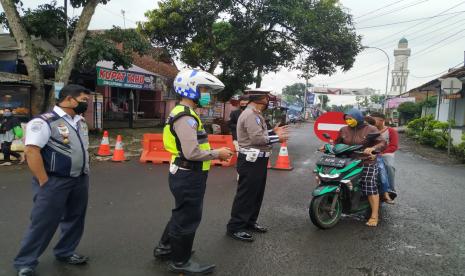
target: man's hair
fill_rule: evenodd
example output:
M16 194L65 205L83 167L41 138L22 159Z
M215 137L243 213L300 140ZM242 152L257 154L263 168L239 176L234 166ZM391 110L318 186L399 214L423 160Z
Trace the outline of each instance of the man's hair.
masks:
M90 94L90 90L80 85L72 84L70 84L63 87L59 94L59 97L57 101L60 103L64 101L66 97L70 96L74 98L75 98L81 95L81 93L83 93L88 95Z
M364 118L367 123L374 126L375 124L376 126L376 121L372 118L374 117L369 116L365 116L365 118Z
M386 117L383 113L377 112L373 112L375 113L371 113L370 116L373 117L379 118L386 119Z

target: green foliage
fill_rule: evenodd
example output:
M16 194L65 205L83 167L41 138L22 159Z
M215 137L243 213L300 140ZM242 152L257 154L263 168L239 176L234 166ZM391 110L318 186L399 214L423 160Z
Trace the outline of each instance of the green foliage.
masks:
M432 146L436 148L443 149L447 148L449 136L448 130L449 126L449 122L442 122L434 120L433 116L432 115L416 119L415 119L408 123L407 128L407 134L418 141L422 144Z
M208 0L165 0L160 2L157 8L146 13L147 21L138 24L138 29L151 40L153 44L167 48L171 54L178 56L183 62L192 67L196 67L213 72L219 67L222 71L219 76L226 84L226 92L232 96L239 89L256 81L259 86L262 74L279 70L282 66L298 69L308 76L316 74L329 74L335 72L338 67L347 70L352 67L355 57L361 48L360 37L356 35L351 16L335 1L322 0L318 1L301 0L289 1L263 0L222 0L218 1ZM233 86L230 90L227 85Z
M127 68L131 66L133 59L133 53L137 53L141 55L147 54L152 45L141 35L136 31L132 29L122 29L113 25L112 29L101 32L89 33L84 43L84 45L79 55L76 67L82 70L93 69L98 61L105 60L114 62L114 68L121 66Z
M399 105L397 109L403 119L408 122L409 121L416 118L420 117L421 113L421 107L419 104L411 102L404 102Z
M318 98L320 102L321 106L323 109L327 109L327 108L329 101L330 101L328 96L326 95L319 95Z
M63 6L57 6L57 1L50 1L50 3L40 5L35 9L25 8L19 7L22 11L22 20L25 28L30 35L47 39L64 39L66 31L66 20L68 24L68 32L72 34L78 19L77 17L69 18L67 19ZM8 21L4 13L0 13L0 23L7 29L9 29Z
M304 98L306 89L306 85L303 83L297 83L290 85L286 86L282 89L282 93L287 101L292 104L296 104L297 103L301 105L305 104L304 103Z
M465 161L465 134L463 134L461 138L462 142L458 145L454 147L454 151L455 155L461 159L463 161Z
M356 99L355 99L358 105L358 106L362 107L367 108L370 106L370 98L366 96L356 96Z

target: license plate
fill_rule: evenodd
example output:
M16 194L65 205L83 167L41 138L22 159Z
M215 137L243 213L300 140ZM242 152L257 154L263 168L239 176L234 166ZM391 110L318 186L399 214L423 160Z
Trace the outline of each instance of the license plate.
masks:
M325 155L323 157L322 155L316 164L318 165L335 167L336 168L341 168L345 167L346 161L346 159L342 158L338 158L333 156Z

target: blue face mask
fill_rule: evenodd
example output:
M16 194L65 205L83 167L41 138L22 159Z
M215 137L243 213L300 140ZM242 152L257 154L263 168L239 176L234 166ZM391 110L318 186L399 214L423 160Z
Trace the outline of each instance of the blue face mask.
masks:
M3 116L5 117L9 117L13 114L10 112L4 112Z
M204 107L208 105L210 103L211 99L210 93L201 93L201 96L199 100L199 105L200 107Z

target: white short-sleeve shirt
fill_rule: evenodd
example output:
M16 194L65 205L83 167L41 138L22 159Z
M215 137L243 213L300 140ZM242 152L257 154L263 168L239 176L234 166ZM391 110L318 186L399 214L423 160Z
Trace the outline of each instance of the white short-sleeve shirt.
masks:
M35 118L29 122L26 127L25 145L33 145L42 148L47 144L50 137L51 133L50 129L48 125L44 120L39 118ZM56 113L77 130L77 124L82 118L79 114L72 117L65 112L61 107L55 106L53 110Z

